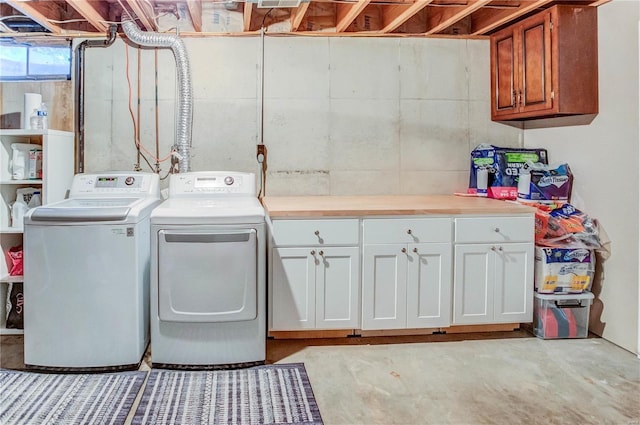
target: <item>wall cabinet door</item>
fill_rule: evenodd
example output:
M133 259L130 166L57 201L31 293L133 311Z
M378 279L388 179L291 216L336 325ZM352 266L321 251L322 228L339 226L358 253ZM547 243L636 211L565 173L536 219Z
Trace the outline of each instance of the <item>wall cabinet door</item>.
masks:
M406 244L384 244L382 245L364 245L363 250L362 314L362 329L366 330L381 329L401 329L406 328L406 299L407 265L408 261Z
M272 319L271 328L275 330L289 330L314 329L316 313L315 308L315 267L315 257L311 254L312 248L273 248L272 253L272 277L271 284L272 296L271 315Z
M330 247L317 251L314 260L316 265L315 286L316 312L315 325L316 329L338 329L357 328L359 324L359 285L360 281L359 262L359 247Z
M454 324L518 323L517 322L532 322L533 282L533 251L534 247L532 243L512 243L510 244L480 244L456 245L455 250L455 260L453 320Z
M490 41L491 61L491 90L492 120L515 120L585 114L594 114L598 113L597 62L597 12L595 8L572 5L557 5L492 34Z
M359 308L359 251L357 247L342 247L318 248L310 247L308 248L273 248L272 253L272 277L271 330L342 329L358 327Z

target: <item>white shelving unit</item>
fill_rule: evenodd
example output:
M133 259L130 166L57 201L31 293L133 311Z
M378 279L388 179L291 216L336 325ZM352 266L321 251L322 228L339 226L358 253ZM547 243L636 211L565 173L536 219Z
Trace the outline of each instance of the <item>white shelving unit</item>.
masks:
M8 250L12 247L22 245L23 229L15 226L11 222L11 214L10 205L16 200L16 189L27 187L36 187L41 188L42 203L46 204L64 199L71 184L74 172L74 133L55 130L46 130L0 129L0 244L4 261L0 261L0 335L19 334L24 332L20 329L6 329L6 299L10 283L18 283L29 284L23 280L23 276L9 276L10 262L7 256ZM42 179L32 180L12 180L11 175L12 143L24 143L41 145L43 152L42 168L43 174Z

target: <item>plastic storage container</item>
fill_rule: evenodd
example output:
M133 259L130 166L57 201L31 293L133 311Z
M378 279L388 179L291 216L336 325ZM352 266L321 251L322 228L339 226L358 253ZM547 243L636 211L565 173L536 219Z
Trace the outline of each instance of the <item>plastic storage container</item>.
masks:
M591 292L586 292L579 294L569 294L563 295L534 293L534 335L540 338L547 339L578 338L586 338L588 334L589 317L590 305L592 304L594 296Z

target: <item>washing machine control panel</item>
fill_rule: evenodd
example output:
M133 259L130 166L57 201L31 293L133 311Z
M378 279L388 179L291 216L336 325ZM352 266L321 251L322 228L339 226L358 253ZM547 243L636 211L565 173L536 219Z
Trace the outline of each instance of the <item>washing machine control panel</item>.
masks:
M144 196L149 193L153 192L155 185L152 184L151 177L143 173L134 173L128 174L122 173L104 174L79 174L74 177L71 190L71 194L77 196L93 195L108 196L123 195Z
M254 175L250 173L207 172L195 172L187 173L175 174L171 176L170 187L170 197L175 196L187 196L201 195L205 196L218 195L255 195L255 190Z

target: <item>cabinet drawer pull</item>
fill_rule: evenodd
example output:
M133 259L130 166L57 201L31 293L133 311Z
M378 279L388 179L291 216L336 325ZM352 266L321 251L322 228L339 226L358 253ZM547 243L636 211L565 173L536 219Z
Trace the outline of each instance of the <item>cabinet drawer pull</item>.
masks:
M320 233L319 230L317 230L313 233L317 236L319 236Z
M412 230L410 229L408 229L407 232L407 234L411 235L412 234Z
M324 256L324 252L321 250L320 252L319 250L319 255L322 256Z
M490 249L493 251L496 251L496 247L494 246L493 245Z
M500 246L498 249L498 251L502 252L503 251L503 247Z
M418 251L417 247L414 247L413 250L414 253L418 253Z
M494 227L494 232L499 233L500 232L500 228L496 227L495 229Z
M310 252L310 254L315 256L316 252L317 251L313 250Z
M401 251L402 253L406 253L407 251L407 249L406 248L402 248Z

